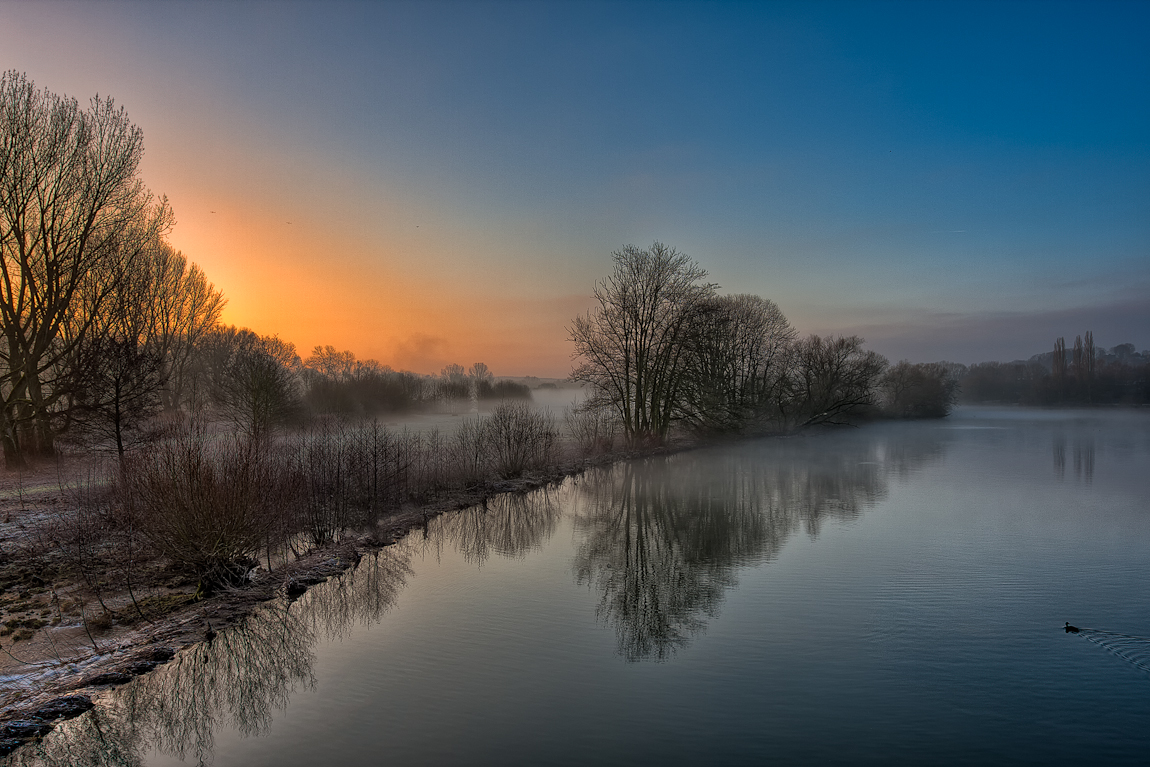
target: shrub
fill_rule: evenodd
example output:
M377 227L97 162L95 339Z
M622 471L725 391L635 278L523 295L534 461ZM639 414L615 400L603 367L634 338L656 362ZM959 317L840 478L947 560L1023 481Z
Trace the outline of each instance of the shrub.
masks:
M565 413L565 424L580 455L586 457L602 453L609 453L614 447L615 439L618 432L618 425L614 419L610 408L591 402L585 402L567 409Z
M884 414L898 418L939 418L947 416L957 399L958 383L944 364L938 363L912 364L904 360L891 368L884 375L880 386L882 393Z
M501 400L516 399L531 400L532 398L530 387L524 384L508 380L503 380L490 385L481 395L480 399Z
M456 473L455 479L465 485L473 485L483 480L489 472L490 458L489 431L487 423L477 418L466 418L462 421L448 446L448 457L451 465Z
M552 462L556 451L558 437L550 412L536 410L529 404L520 402L514 403L505 402L495 408L486 422L486 440L490 447L492 467L501 478L517 477L525 471L542 469Z
M253 562L252 557L268 544L296 494L287 462L264 441L249 439L209 439L201 427L193 426L148 452L127 458L117 483L127 510L144 539L157 551L181 569L199 579L202 590L240 583Z

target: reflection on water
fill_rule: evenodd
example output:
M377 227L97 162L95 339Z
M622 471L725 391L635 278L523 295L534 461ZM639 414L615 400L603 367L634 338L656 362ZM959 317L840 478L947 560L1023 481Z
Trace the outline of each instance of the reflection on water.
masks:
M1150 744L1144 726L1150 651L1145 576L1150 524L1143 471L1150 451L1150 417L982 409L938 423L888 424L799 438L754 441L595 469L550 490L510 496L430 521L426 528L289 605L278 603L112 695L110 700L14 757L12 764L171 764L150 750L223 765L423 763L689 764L704 763L1047 763L1092 757L1099 763L1139 763ZM1087 645L1057 629L1066 620L1123 629L1143 637L1082 629ZM294 691L313 685L318 692L293 700L290 721L279 716ZM353 633L353 626L382 620L379 631ZM253 742L232 736L269 732L273 735ZM410 580L409 597L385 617Z
M410 571L407 557L388 549L363 558L356 567L307 594L296 603L277 601L263 606L238 625L219 631L214 639L177 654L170 663L116 691L108 701L80 717L61 724L40 743L17 751L11 758L11 765L141 765L148 749L182 758L189 755L201 764L211 762L215 730L228 726L247 736L266 733L275 711L285 709L294 690L313 685L314 646L319 636L340 637L356 623L377 621L394 601Z
M941 454L944 444L935 437L911 442L859 441L854 449L827 451L818 439L771 440L733 450L647 459L589 473L580 483L576 529L583 539L576 549L574 568L577 583L594 586L600 594L596 615L615 628L620 654L631 662L645 659L666 660L691 640L716 613L726 590L736 585L736 571L744 565L774 558L789 536L801 529L815 537L826 520L850 520L885 496L888 474L903 475Z
M1078 481L1082 481L1089 485L1093 482L1095 467L1095 442L1092 435L1076 435L1072 435L1072 460L1074 479ZM1059 480L1066 479L1067 457L1067 436L1065 432L1059 432L1053 438L1053 448L1054 470Z
M529 551L538 549L553 533L562 511L553 490L546 488L527 494L507 494L494 497L481 505L438 517L429 522L424 534L423 545L437 551L446 543L453 545L464 557L467 562L480 565L494 553L509 558L522 557Z

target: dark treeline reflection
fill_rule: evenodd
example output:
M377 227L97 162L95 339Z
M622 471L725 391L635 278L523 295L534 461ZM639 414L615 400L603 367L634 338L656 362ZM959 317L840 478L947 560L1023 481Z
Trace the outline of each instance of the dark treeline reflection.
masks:
M1088 484L1092 484L1095 467L1095 441L1092 434L1085 435L1072 435L1071 460L1074 478ZM1068 459L1067 434L1059 432L1053 436L1053 449L1054 471L1059 480L1066 479Z
M424 545L438 552L445 543L453 545L469 563L480 565L494 553L506 557L521 557L531 550L540 548L553 532L562 513L562 507L557 501L554 491L545 488L528 494L506 494L494 497L481 505L438 517L429 522L424 539Z
M430 520L422 536L363 558L355 567L306 593L298 602L266 604L240 624L222 631L211 641L182 652L168 664L116 691L108 701L9 757L11 765L142 765L150 749L206 763L212 759L215 728L229 726L248 736L268 731L274 712L285 707L293 691L313 684L314 645L320 637L344 637L356 623L377 622L394 603L411 572L410 557L424 550L437 554L450 544L470 563L481 564L494 555L517 558L542 547L557 529L564 512L572 514L576 539L573 567L574 580L598 592L598 617L616 630L620 655L630 661L670 658L716 615L726 590L735 586L738 568L775 558L789 537L800 531L815 536L828 520L851 520L887 495L890 477L906 476L943 453L939 433L893 427L811 437L747 442L728 449L703 450L640 460L589 471L559 489L498 496L483 505Z
M580 480L576 529L584 538L577 546L574 567L576 580L599 591L598 617L615 628L620 654L628 660L667 659L705 627L708 618L715 616L726 589L735 585L738 567L774 558L790 535L800 530L816 536L825 520L850 520L885 496L889 474L905 474L941 453L942 442L907 444L894 441L802 439L753 444L736 451L686 454L638 461L591 473Z
M319 636L344 636L354 624L378 621L395 600L410 573L407 555L396 552L397 546L363 558L356 567L307 593L298 603L273 602L260 608L238 625L218 632L214 639L178 654L170 663L116 691L109 699L83 716L61 724L40 742L19 750L10 757L10 765L142 765L150 748L182 759L189 756L202 764L211 763L215 729L222 726L233 727L245 736L267 732L275 710L285 708L294 689L312 686L313 648Z

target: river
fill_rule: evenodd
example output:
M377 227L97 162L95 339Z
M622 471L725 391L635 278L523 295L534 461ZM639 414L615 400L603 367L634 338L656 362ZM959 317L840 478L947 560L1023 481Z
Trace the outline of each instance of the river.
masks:
M564 485L445 516L291 603L279 602L114 693L107 702L12 757L19 764L413 765L624 764L1144 764L1150 743L1150 411L961 408L946 420L876 424L782 439L755 440L631 462L568 479Z

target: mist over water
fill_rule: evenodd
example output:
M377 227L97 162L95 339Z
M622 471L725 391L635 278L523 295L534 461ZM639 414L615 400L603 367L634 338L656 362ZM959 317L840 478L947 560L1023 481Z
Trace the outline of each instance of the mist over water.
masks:
M405 764L756 764L772 760L793 764L1142 763L1149 748L1150 524L1144 473L1150 457L1150 414L1139 411L1046 411L964 407L947 420L882 424L728 445L616 465L525 496L508 496L444 517L290 604L278 603L115 693L109 704L62 726L19 763L173 765L210 761L216 765Z

